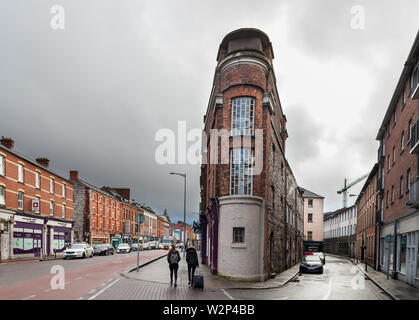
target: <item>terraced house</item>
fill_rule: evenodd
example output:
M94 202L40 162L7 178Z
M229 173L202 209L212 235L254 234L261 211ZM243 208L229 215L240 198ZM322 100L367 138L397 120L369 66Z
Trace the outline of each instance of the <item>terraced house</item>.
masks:
M212 272L235 279L263 281L273 274L283 271L299 260L303 237L303 199L292 171L285 157L286 140L288 136L286 122L276 85L276 79L273 67L274 52L268 36L260 30L244 28L234 31L225 36L218 49L216 68L207 111L204 117L204 131L206 136L204 140L203 164L201 168L201 249L202 261L211 267Z
M376 138L380 143L378 151L378 160L377 201L376 218L378 243L377 252L377 268L393 277L419 288L419 156L419 31L405 63Z
M53 171L49 166L50 161L46 158L39 158L33 160L15 150L13 139L2 137L0 147L0 256L2 261L11 260L46 258L64 250L66 244L72 243L73 237L73 185L70 181Z

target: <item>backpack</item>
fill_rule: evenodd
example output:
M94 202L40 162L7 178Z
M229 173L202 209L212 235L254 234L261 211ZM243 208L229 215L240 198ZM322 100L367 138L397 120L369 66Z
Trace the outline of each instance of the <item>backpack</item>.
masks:
M170 264L177 264L179 261L178 253L176 252L172 252L170 255L169 262L170 260Z

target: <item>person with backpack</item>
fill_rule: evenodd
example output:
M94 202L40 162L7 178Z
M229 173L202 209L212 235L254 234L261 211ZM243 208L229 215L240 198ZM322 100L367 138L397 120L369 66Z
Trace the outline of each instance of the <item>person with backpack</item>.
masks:
M170 286L172 286L173 282L173 274L174 272L175 280L174 287L178 286L177 285L177 277L179 265L179 261L181 260L179 252L176 249L174 245L172 245L168 253L167 258L169 264L170 274Z
M194 246L190 245L186 251L186 259L188 267L188 278L189 280L188 285L193 285L193 280L196 267L199 267L198 257L196 249Z

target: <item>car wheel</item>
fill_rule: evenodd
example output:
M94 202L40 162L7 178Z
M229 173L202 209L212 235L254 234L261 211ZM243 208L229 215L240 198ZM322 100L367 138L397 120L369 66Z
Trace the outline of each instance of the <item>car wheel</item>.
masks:
M83 253L82 258L84 259L86 257L85 253Z

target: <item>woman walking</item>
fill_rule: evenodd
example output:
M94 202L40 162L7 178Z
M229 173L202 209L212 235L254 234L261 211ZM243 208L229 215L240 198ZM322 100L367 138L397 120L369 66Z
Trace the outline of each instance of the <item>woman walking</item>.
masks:
M186 259L188 267L188 278L189 280L188 285L193 285L193 279L196 267L200 266L199 265L197 252L195 247L191 245L190 245L186 251Z
M170 286L172 286L173 282L173 272L175 276L175 280L174 287L178 286L177 285L177 276L179 265L179 261L181 260L179 252L176 249L174 245L172 245L168 252L167 259L169 264L170 274Z

